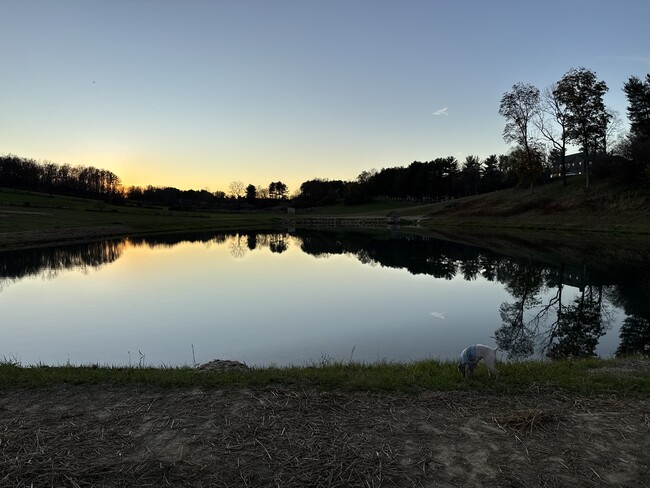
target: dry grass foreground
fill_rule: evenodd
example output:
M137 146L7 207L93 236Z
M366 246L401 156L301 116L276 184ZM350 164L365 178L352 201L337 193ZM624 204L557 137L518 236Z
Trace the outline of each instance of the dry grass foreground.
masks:
M411 486L462 487L553 486L648 486L650 482L650 399L621 399L539 391L521 395L493 395L464 392L428 392L404 394L305 390L295 388L235 389L162 389L158 387L96 385L4 390L0 399L0 486L211 486L224 487Z

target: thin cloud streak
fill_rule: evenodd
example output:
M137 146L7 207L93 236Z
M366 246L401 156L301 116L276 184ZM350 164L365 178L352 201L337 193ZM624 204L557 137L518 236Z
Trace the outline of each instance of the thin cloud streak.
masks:
M444 107L444 108L438 110L434 112L433 113L434 116L447 116L449 115L448 111L448 107Z

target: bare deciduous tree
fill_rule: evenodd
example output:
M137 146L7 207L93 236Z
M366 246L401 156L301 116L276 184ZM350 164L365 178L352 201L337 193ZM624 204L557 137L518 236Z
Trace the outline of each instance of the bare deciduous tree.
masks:
M527 153L531 145L532 137L530 133L530 129L533 118L539 110L540 96L539 89L529 84L520 83L514 85L512 91L504 94L501 100L499 114L506 118L507 122L503 132L504 141L509 143L513 142L523 147Z
M530 133L533 119L539 111L540 99L539 89L532 85L521 83L514 84L512 91L505 93L501 100L499 112L507 121L503 134L505 142L517 144L521 149L519 161L526 169L525 173L530 176L530 169L537 166L538 155L539 151L534 136ZM533 188L534 178L530 178L531 191Z
M229 188L230 192L233 197L237 198L241 197L244 193L245 187L244 183L241 181L237 180L230 183Z
M269 191L268 187L264 187L260 185L258 185L256 189L258 198L263 199L268 199L269 197Z
M566 148L568 137L567 109L565 104L561 102L557 95L557 84L555 83L542 90L539 110L535 115L533 122L535 126L543 138L550 143L554 151L560 155L561 169L563 184L566 184Z

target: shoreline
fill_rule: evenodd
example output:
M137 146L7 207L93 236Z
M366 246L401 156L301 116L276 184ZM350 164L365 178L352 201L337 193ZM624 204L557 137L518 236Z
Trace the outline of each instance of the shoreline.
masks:
M402 219L402 225L389 225L389 220L385 217L322 216L278 219L276 215L276 222L271 226L269 222L253 224L243 219L238 225L237 219L229 219L226 226L215 221L213 225L186 226L181 228L177 225L159 225L155 229L145 230L122 224L34 229L11 232L0 232L0 252L5 251L83 243L104 239L186 232L201 232L256 229L269 231L273 227L284 230L288 228L331 229L385 229L389 228L447 238L459 238L464 241L468 240L482 242L484 238L519 240L523 242L530 236L543 236L547 242L561 237L567 240L577 238L614 243L622 241L635 242L644 244L650 241L650 234L644 230L636 231L630 226L612 229L609 221L587 227L571 228L556 226L530 225L530 221L501 220L497 226L493 218L471 219L410 218Z

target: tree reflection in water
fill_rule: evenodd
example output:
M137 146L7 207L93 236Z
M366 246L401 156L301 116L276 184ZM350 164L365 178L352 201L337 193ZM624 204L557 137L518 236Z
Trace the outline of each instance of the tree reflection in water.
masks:
M512 358L526 357L534 353L535 344L550 358L578 357L594 356L600 339L611 325L611 317L607 305L603 299L603 285L581 284L579 294L566 305L562 302L564 287L564 265L560 266L555 280L549 280L552 276L550 268L540 268L532 265L517 269L503 276L503 281L508 292L515 298L515 302L503 302L500 308L502 325L495 333L496 342L502 350L507 351ZM542 299L542 295L548 296L554 286L556 290L545 303ZM535 311L529 318L525 319L527 311Z
M119 258L124 251L127 242L123 239L119 239L49 248L42 248L4 252L0 253L0 291L8 283L30 276L40 276L45 279L55 278L62 270L78 269L86 272L89 268L98 268Z
M600 339L611 325L611 307L621 308L627 316L622 323L617 354L650 354L650 259L646 253L598 261L591 256L577 255L559 258L552 255L542 259L533 259L521 251L517 257L469 245L423 236L410 236L380 231L370 232L337 229L333 231L299 230L291 233L274 231L227 233L193 233L112 240L52 248L0 252L0 292L3 285L28 276L56 277L64 269L85 269L102 266L119 258L127 246L169 247L184 242L200 242L209 245L228 245L232 256L240 259L251 251L268 248L271 253L284 253L292 241L305 253L318 257L340 254L352 255L365 264L405 269L414 274L424 274L448 281L460 275L464 280L475 280L480 277L488 281L501 283L514 300L502 302L499 309L502 324L495 332L496 343L513 358L528 357L537 349L552 358L590 356L594 354ZM566 287L571 287L571 293L566 293Z
M510 256L477 247L424 237L400 236L377 238L367 233L351 231L329 232L304 231L300 233L303 251L320 256L343 253L355 255L361 262L406 269L415 274L428 274L438 278L451 279L460 275L466 280L474 280L480 276L487 280L502 283L515 300L503 302L499 308L502 324L495 332L496 343L512 358L529 357L537 349L551 358L593 356L600 339L611 326L612 320L610 309L612 305L621 308L628 315L622 326L617 354L650 354L650 261L646 252L633 256L627 252L618 259L609 252L610 259L600 262L591 255L576 255L560 259L554 256L543 260ZM567 303L564 295L567 285L577 291L570 294Z

